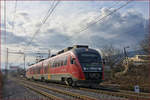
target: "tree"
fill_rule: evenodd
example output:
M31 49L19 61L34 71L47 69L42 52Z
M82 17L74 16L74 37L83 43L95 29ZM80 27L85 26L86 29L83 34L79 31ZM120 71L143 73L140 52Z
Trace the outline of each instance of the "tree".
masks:
M109 66L110 68L111 78L115 77L114 76L114 72L115 74L114 69L116 67L116 63L118 65L119 64L121 59L123 55L122 56L121 50L115 47L111 44L110 45L106 45L101 49L103 50L101 50L103 54L103 58L105 59L105 65Z
M141 49L147 54L149 54L150 50L149 52L150 48L150 42L149 38L150 38L148 34L146 34L144 39L139 43L141 44L139 44Z
M120 58L121 54L120 56L121 52L121 50L117 48L116 48L111 44L110 45L106 45L102 48L103 56L104 60L105 59L107 65L109 65L112 70L114 68L114 64L115 64L117 59Z

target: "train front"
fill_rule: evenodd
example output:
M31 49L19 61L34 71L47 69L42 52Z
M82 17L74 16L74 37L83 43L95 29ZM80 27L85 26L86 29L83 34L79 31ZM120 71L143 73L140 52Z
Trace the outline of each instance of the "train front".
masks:
M94 84L100 84L98 83L102 82L103 78L103 73L102 60L100 55L96 50L87 48L79 48L76 53L78 59L81 67L82 69L82 71L84 75L85 80L80 82L84 83L89 84L87 83Z

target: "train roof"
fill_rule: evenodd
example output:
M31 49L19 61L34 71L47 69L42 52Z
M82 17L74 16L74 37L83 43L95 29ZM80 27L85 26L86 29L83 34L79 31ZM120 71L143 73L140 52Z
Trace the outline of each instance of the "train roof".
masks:
M48 61L50 59L52 59L60 55L65 54L71 52L72 52L76 55L78 55L80 53L87 51L92 52L98 54L99 54L97 50L89 48L87 45L74 45L73 47L69 47L64 49L60 51L55 55L51 56L51 57L46 59L42 59L42 60L34 64L30 65L29 69L30 68L33 67L37 64L39 64L43 62Z

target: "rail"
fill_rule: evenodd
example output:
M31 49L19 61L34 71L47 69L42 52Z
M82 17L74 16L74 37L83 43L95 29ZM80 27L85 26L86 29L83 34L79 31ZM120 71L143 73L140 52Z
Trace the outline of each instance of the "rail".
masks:
M24 80L17 80L23 83L23 86L24 84L30 84L30 85L38 86L38 87L44 88L58 93L70 96L77 99L82 99L82 100L97 100L97 99L86 95L82 95L78 93L73 93L74 92L64 91L64 90L60 90L60 89L52 88L45 85L41 85L42 84L34 83L34 82L28 82L28 81L24 81ZM45 95L45 96L48 95L50 97L54 98L51 96L48 95L47 93L45 93L42 91L42 93L40 92L41 94ZM28 86L31 90L32 88ZM58 100L60 99L58 98ZM36 90L35 90L36 91ZM55 97L54 97L55 98Z

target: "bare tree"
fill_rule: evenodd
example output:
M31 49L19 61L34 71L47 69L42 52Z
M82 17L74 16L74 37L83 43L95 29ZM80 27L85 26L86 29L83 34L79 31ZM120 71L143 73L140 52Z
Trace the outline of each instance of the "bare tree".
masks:
M115 64L117 59L120 58L121 50L117 48L116 48L111 44L110 45L106 45L102 48L103 56L104 60L105 59L107 65L110 66L111 69L113 69L114 65Z
M123 57L122 56L121 50L115 47L111 44L110 45L106 45L102 48L103 56L104 60L105 58L105 65L109 66L110 68L111 78L113 78L114 74L114 69L117 63L119 64L119 60Z
M146 34L144 39L140 42L140 46L143 51L148 54L149 54L150 50L149 52L150 48L150 38L149 34Z

